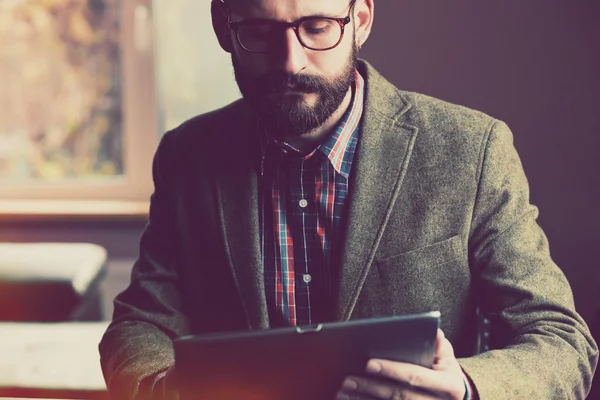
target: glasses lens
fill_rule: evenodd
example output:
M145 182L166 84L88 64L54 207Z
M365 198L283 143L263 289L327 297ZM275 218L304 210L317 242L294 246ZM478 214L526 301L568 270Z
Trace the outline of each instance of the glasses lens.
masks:
M298 28L298 33L301 41L305 47L316 50L325 50L336 46L340 40L343 32L342 28L336 20L325 18L310 18L303 21ZM240 24L237 29L237 34L240 45L250 52L267 52L276 47L278 42L281 42L281 38L283 30L279 24L266 22L258 22L254 23Z
M250 51L255 52L263 52L268 51L275 35L275 27L273 24L265 23L253 23L255 24L239 25L237 33L239 42L241 46Z
M340 40L342 33L342 28L338 22L334 20L325 18L311 18L302 22L302 23L299 27L299 33L301 40L305 46L312 49L321 50L330 48L336 45Z

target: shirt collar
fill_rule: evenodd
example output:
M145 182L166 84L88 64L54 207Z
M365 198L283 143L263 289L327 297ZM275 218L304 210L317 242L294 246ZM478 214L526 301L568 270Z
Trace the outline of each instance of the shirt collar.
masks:
M358 130L363 111L364 103L364 79L356 70L356 82L351 105L341 121L338 125L334 133L319 149L330 161L335 170L347 179L349 175L352 157L356 146L356 142L358 138Z

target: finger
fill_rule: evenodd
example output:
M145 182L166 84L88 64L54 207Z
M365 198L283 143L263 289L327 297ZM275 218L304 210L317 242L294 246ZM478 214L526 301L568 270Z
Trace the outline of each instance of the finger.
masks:
M452 377L444 372L434 370L413 364L376 359L368 361L367 368L367 372L391 379L398 382L404 383L411 387L419 388L439 392L447 392L449 388L453 387Z
M436 367L440 366L444 367L451 363L455 361L455 357L453 347L449 340L445 338L443 332L439 329L436 344L436 351L435 353L433 369L440 369Z
M435 360L436 360L442 356L442 344L445 338L445 336L444 332L440 329L438 329L437 332L436 339Z
M358 377L351 377L344 380L343 389L338 394L337 400L371 399L394 400L430 400L435 399L432 394L426 393L415 387L405 385L379 381L373 379Z

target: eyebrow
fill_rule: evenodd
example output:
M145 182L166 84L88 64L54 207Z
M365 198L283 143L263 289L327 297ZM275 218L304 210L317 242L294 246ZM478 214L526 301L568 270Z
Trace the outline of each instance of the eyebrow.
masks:
M345 18L346 16L347 15L341 16L334 16L322 13L318 13L316 14L312 14L304 18L310 17L325 18Z

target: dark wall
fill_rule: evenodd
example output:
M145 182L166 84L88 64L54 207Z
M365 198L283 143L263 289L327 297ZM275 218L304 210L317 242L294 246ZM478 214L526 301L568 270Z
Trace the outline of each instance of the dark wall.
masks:
M600 195L600 109L600 23L600 2L593 0L573 2L553 0L451 1L423 0L413 1L375 0L375 23L372 35L361 52L361 57L369 61L385 76L401 89L423 93L485 112L508 123L515 135L515 145L521 156L531 189L531 201L540 208L539 222L549 238L553 258L562 268L573 286L579 310L589 322L597 306L600 289Z

